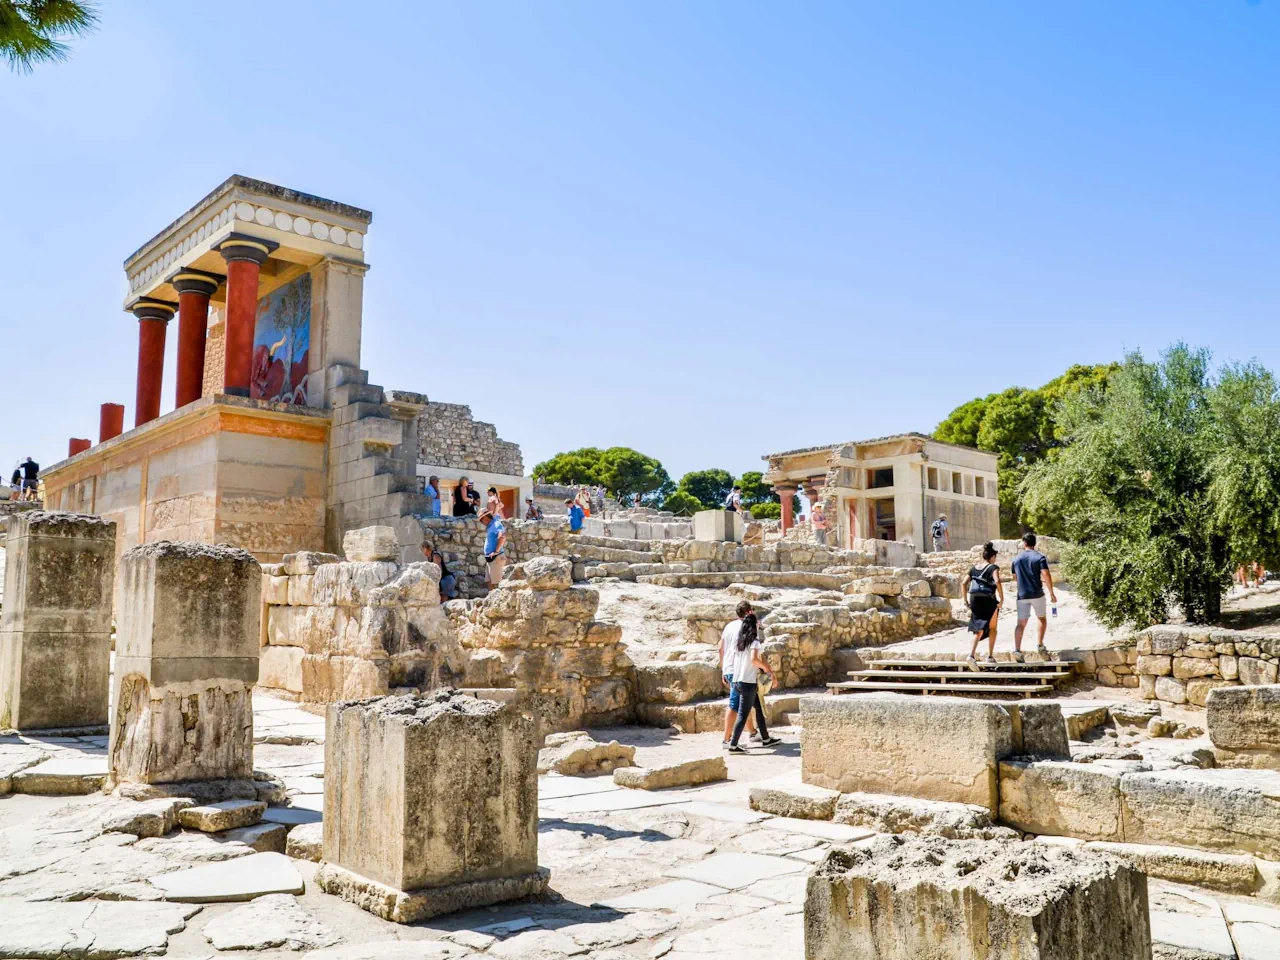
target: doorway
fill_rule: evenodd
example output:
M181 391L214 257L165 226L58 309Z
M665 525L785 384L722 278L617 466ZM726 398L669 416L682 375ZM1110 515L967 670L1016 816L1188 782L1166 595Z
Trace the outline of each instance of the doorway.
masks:
M871 501L874 539L896 540L896 517L893 498L885 498Z

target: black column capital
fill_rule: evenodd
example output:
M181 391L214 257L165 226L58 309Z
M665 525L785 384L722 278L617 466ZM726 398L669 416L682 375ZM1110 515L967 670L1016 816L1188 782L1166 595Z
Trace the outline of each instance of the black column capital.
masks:
M139 320L158 320L167 323L174 315L178 308L178 304L167 301L146 297L141 297L130 303L127 309Z
M232 233L228 238L218 243L215 249L222 254L226 261L245 260L261 264L280 246L277 242L241 233Z
M199 293L210 296L216 291L220 283L226 278L222 275L192 268L181 268L169 276L167 280L179 294L190 293Z

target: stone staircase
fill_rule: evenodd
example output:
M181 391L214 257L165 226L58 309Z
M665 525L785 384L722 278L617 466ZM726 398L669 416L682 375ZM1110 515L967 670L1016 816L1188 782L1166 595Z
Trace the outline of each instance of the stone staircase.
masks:
M987 695L996 694L1028 697L1052 692L1073 673L1077 661L1043 661L979 663L976 672L963 661L890 659L868 661L862 669L848 671L849 680L828 683L829 693L840 694L877 690L909 693L954 695L962 693Z

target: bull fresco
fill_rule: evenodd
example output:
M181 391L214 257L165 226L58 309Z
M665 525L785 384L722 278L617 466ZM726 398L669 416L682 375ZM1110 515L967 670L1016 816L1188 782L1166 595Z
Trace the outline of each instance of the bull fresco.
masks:
M311 276L303 274L259 301L255 327L250 397L289 404L305 405L309 370L309 344L311 309Z

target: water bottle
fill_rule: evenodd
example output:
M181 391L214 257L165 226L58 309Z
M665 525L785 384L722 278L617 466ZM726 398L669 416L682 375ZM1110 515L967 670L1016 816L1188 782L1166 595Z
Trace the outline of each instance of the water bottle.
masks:
M1058 614L1058 609L1055 603L1051 608L1052 614L1051 612L1052 617L1056 618Z

